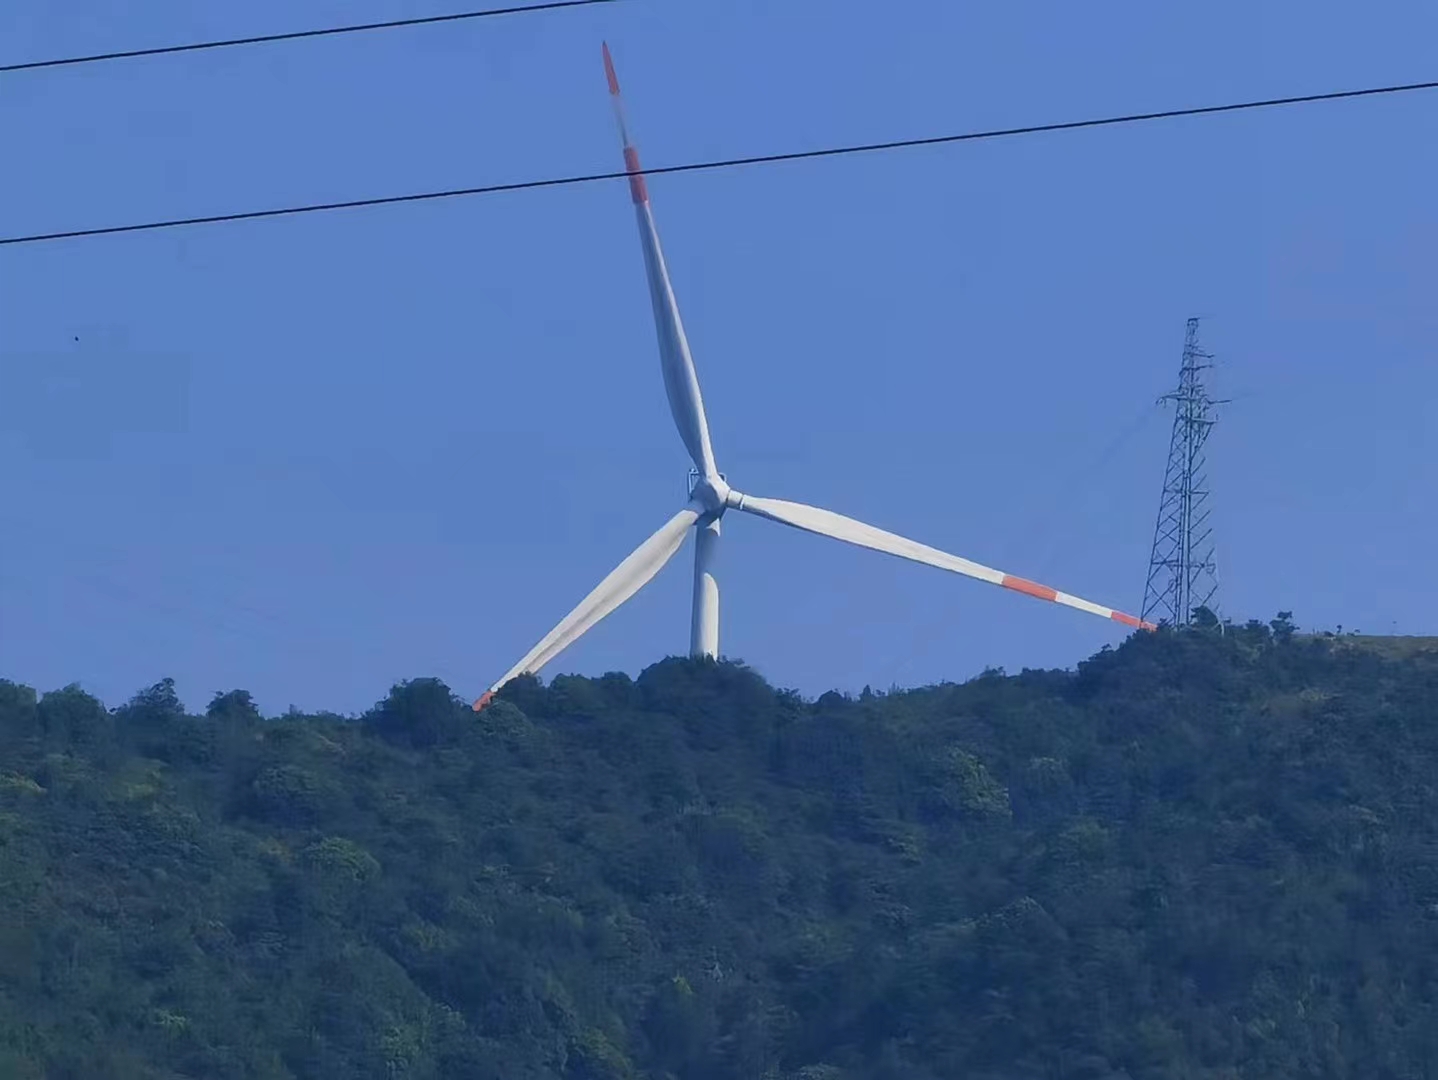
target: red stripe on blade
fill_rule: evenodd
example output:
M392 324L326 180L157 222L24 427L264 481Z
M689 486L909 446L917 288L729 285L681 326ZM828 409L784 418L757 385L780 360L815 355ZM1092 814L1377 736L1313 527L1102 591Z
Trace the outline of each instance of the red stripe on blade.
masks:
M1057 596L1057 591L1049 587L1010 575L1005 575L1001 583L1003 587L1043 600L1054 601Z
M473 704L473 711L478 712L482 711L492 700L494 696L494 691L487 691Z
M624 154L633 199L636 204L643 204L648 202L647 188L637 153L633 147L625 147Z

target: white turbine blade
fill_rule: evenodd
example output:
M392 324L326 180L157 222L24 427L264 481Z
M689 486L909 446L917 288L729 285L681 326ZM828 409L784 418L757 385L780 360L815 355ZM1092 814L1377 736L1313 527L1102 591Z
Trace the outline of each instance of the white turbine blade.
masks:
M1132 616L942 551L830 511L788 501L760 498L734 493L729 504L734 508L794 527L974 578L1040 599L1055 602L1135 628L1154 630L1155 626Z
M609 49L606 43L603 50L606 75L621 134L626 169L639 226L657 333L663 377L670 408L680 435L697 469L707 478L718 476L696 371L661 247L638 155L631 141L625 120L619 86Z
M701 508L691 504L677 514L630 555L521 660L474 703L474 711L480 711L488 704L498 690L518 675L535 673L591 628L631 597L657 574L681 546L686 532L700 516Z

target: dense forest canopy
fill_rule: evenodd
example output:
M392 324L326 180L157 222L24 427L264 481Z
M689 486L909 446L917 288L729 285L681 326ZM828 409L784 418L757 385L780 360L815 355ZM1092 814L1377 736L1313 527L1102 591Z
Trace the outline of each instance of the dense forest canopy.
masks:
M245 691L217 694L203 716L187 715L166 679L112 711L74 686L44 694L0 681L0 1078L50 1080L194 1078L288 1080L1228 1080L1291 1077L1415 1080L1438 1073L1438 652L1367 647L1361 639L1299 637L1287 620L1140 635L1067 671L989 672L962 685L803 700L736 664L667 659L640 675L517 681L477 716L435 679L399 684L365 716L261 716Z

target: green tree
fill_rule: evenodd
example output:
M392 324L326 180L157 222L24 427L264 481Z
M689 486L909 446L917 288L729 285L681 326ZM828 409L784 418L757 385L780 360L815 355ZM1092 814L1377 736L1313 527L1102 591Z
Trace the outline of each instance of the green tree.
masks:
M244 690L234 690L226 692L216 692L206 710L207 718L215 720L226 720L234 722L251 723L261 719L261 715L249 692Z
M472 714L458 697L440 680L432 677L401 682L395 685L385 699L365 716L365 723L383 739L394 744L423 749L454 741L463 736L466 721L472 721Z

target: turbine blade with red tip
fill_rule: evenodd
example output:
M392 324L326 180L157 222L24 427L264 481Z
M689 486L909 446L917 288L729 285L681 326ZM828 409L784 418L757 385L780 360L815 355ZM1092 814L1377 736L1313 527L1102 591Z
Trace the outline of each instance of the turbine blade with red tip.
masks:
M691 503L672 518L619 565L522 659L474 703L474 711L481 711L507 682L520 675L535 673L595 625L629 599L657 574L681 546L687 531L699 518L702 508Z
M603 52L607 81L619 128L631 194L635 206L655 321L666 395L679 433L697 469L707 478L717 477L717 471L696 371L659 239L639 158L630 136L617 77L609 49L605 43Z
M1124 613L948 553L827 510L788 501L761 498L734 493L729 504L734 508L790 526L970 577L1039 599L1057 603L1138 629L1155 630L1156 626Z

